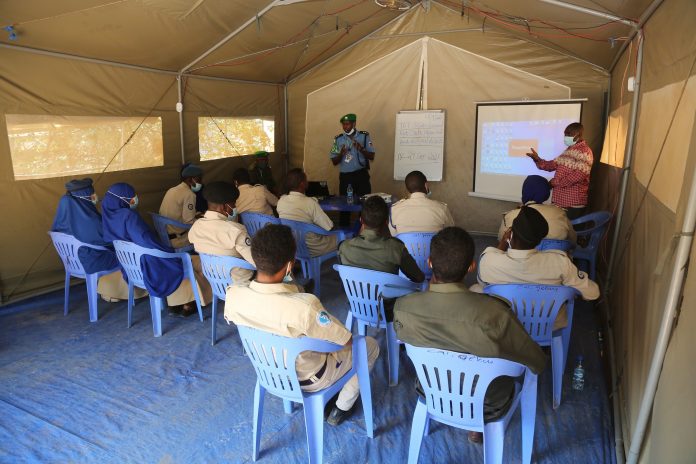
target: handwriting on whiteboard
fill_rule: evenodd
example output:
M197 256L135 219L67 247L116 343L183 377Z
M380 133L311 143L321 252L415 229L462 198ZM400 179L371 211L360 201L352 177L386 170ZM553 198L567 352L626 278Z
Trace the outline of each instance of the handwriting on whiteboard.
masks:
M394 179L403 179L407 173L413 170L421 170L429 180L440 180L442 176L443 157L445 140L444 135L445 113L441 111L416 111L398 113L396 120L396 134L394 160Z

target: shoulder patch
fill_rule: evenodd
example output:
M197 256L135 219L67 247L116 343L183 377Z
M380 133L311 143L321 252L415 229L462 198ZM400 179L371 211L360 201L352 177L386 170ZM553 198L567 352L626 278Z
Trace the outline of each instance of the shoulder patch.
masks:
M251 239L247 236L245 239L245 245L250 246L251 246Z
M364 131L360 130L361 131L357 131L361 134L369 135L369 132L368 131Z
M189 210L193 210L194 209L194 205L192 204L188 204L187 207Z
M317 313L316 320L319 325L323 327L329 326L332 323L331 319L329 315L325 310L322 310Z

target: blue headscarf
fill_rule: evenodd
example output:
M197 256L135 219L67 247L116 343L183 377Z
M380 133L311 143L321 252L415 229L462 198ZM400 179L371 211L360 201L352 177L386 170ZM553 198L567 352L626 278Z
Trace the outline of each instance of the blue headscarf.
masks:
M525 204L532 201L538 204L544 203L550 197L550 187L547 179L538 175L530 175L524 181L522 189L522 203Z
M102 204L103 232L104 239L110 242L114 240L129 241L146 248L150 248L170 252L174 252L172 248L160 244L153 233L136 211L132 210L127 202L119 197L131 199L136 195L133 187L125 183L117 183L110 187L104 197ZM156 258L149 256L144 256L141 261L145 284L150 295L162 298L168 296L178 288L183 278L183 266L181 260L177 259Z
M91 180L87 183L82 184L75 188L77 181L72 181L66 184L67 192L59 201L51 231L64 233L73 236L81 242L93 245L112 247L102 237L102 218L89 197L94 193ZM81 246L78 252L78 257L87 274L117 268L119 264L114 252L110 250L103 251Z

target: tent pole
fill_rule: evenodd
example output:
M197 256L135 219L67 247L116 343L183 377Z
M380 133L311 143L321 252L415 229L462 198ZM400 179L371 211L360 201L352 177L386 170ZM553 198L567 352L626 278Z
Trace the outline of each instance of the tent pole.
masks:
M284 149L285 153L284 166L284 174L287 174L289 167L289 137L288 133L289 129L288 112L288 84L286 83L284 87L284 132L285 144Z
M667 296L656 344L651 363L635 427L631 438L627 464L636 464L638 461L648 421L651 415L662 368L678 309L681 304L681 297L693 241L694 232L696 228L696 175L692 175L692 181L682 227L678 237L678 243Z
M179 126L180 143L181 153L181 165L185 164L185 154L184 135L183 112L183 106L179 112L177 107ZM180 73L177 77L178 103L183 104L182 95L182 77Z
M639 27L637 22L608 13L588 8L558 0L539 0L541 2L557 6L586 14L611 20L612 21L618 22L631 27Z
M642 34L642 27L652 15L661 4L664 0L654 0L645 10L639 19L639 21L636 27L628 39L624 41L621 47L615 57L609 68L609 71L612 72L618 63L625 50L635 37L638 33L640 29Z
M620 192L617 213L615 217L614 231L611 243L610 256L607 271L607 286L606 290L607 294L611 294L613 283L613 275L620 232L625 204L625 200L629 177L632 167L633 155L640 94L643 54L643 34L641 29L638 34L637 39L639 42L637 54L636 65L635 85L633 95L629 125L628 137L625 152L624 166L621 175ZM630 66L630 57L628 57L629 61Z

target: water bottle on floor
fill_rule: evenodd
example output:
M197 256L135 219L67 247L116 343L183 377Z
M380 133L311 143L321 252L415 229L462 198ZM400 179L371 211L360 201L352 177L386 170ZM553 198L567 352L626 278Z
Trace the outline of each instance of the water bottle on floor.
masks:
M354 202L354 194L352 184L349 184L347 188L347 203L349 204L353 204Z
M573 372L572 389L578 391L582 391L584 387L584 379L585 373L584 368L582 364L583 358L582 356L578 356L577 360L577 364Z

